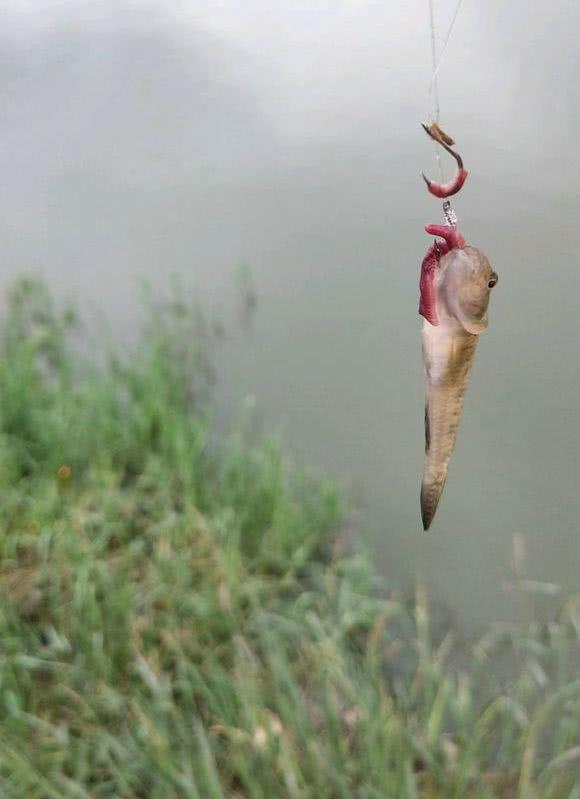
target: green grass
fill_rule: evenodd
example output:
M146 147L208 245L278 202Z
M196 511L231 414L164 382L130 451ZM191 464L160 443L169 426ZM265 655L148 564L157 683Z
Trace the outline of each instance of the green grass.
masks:
M580 625L577 606L571 601L551 626L490 631L460 667L450 665L451 635L433 640L426 598L419 590L415 602L403 602L386 591L363 555L350 553L341 544L342 507L334 488L293 467L275 442L251 436L243 419L228 440L217 443L211 427L207 349L212 330L194 304L168 302L151 308L140 344L131 354L101 351L84 358L75 344L73 313L58 311L42 284L23 281L13 287L3 320L0 363L0 797L24 799L138 799L360 799L580 797L580 686L576 661ZM500 682L494 658L504 658L511 651L509 675Z

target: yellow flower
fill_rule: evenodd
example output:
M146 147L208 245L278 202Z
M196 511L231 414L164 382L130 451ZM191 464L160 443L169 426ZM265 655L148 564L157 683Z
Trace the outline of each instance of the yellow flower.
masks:
M62 481L67 481L71 477L72 471L70 466L66 464L62 464L59 468L57 473L58 479Z

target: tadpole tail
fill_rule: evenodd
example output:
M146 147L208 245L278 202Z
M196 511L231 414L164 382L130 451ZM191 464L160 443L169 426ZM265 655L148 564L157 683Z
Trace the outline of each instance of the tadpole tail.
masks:
M425 437L425 451L424 468L420 496L421 512L424 530L429 529L435 515L446 481L449 463L454 449L476 347L478 336L467 334L450 340L448 345L447 366L444 376L435 381L429 377L429 368L427 362L426 375Z

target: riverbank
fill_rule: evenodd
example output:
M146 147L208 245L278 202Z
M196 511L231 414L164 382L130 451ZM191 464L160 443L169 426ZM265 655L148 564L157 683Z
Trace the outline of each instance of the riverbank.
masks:
M0 592L0 795L4 798L223 799L467 797L579 798L580 687L572 656L577 651L580 627L577 604L568 603L556 623L544 628L490 630L460 669L448 666L453 632L433 641L426 596L409 603L387 592L363 554L349 552L342 542L345 511L335 488L292 465L276 442L249 434L243 421L226 441L214 443L211 422L211 367L206 354L212 327L195 306L173 300L153 304L138 348L129 355L115 349L83 357L75 345L75 313L55 308L44 285L26 281L15 284L2 322L0 436ZM513 654L514 674L499 681L493 664L508 648Z

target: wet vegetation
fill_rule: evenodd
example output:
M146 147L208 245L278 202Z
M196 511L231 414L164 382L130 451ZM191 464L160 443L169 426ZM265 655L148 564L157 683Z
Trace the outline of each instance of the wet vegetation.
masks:
M0 795L4 799L242 799L385 799L518 797L522 799L580 797L580 688L577 660L580 631L580 604L569 600L552 625L492 628L462 660L452 659L454 633L432 634L427 600L421 590L408 602L389 592L358 548L356 554L343 544L344 509L335 488L294 466L274 441L251 434L245 417L224 441L212 434L207 347L212 329L195 304L170 299L151 305L139 344L130 354L116 349L87 353L77 345L75 313L56 308L43 284L23 280L13 287L3 315L0 356Z

